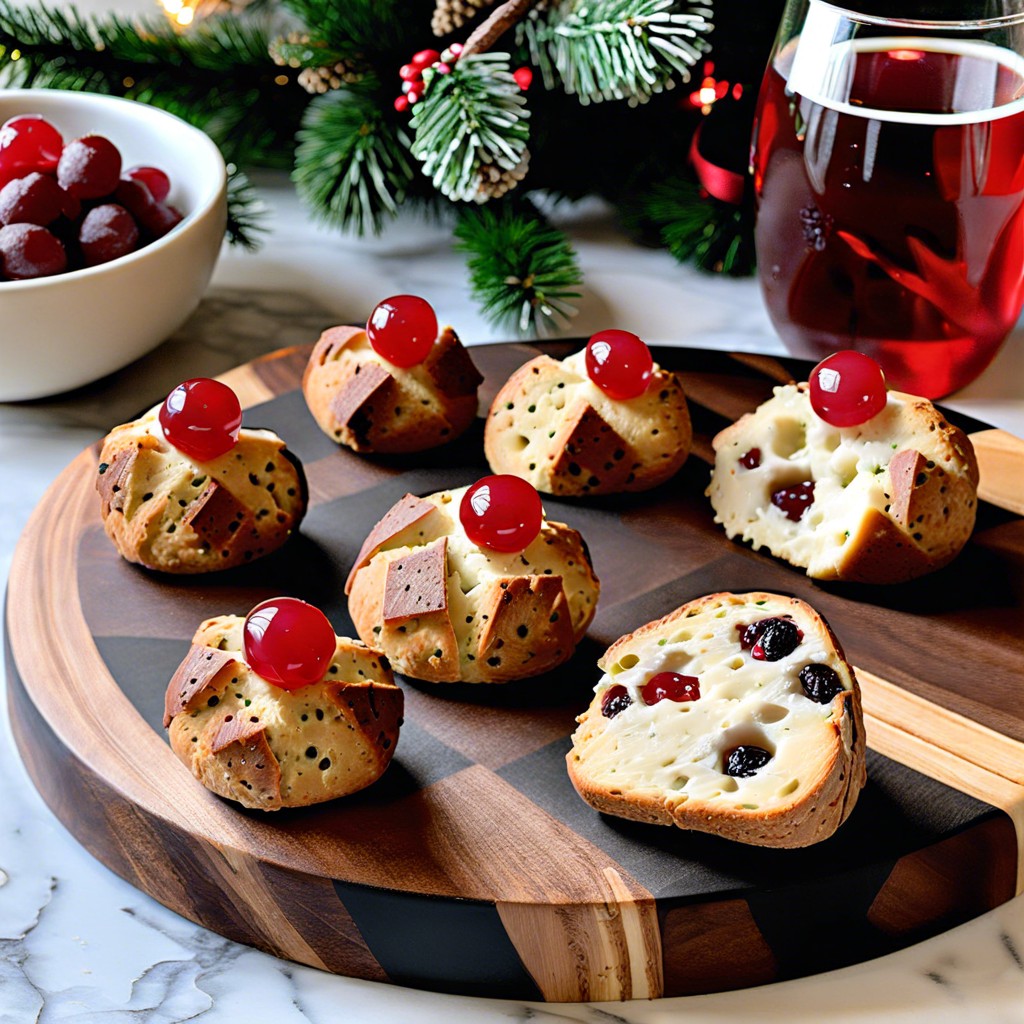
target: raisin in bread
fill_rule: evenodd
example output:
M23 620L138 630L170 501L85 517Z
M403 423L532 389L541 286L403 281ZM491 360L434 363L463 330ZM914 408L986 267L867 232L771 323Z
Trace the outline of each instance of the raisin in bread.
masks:
M901 582L929 572L949 563L968 541L975 520L978 467L970 440L925 399L890 391L884 409L861 426L833 427L813 413L806 383L777 387L772 398L718 434L713 441L716 458L708 493L718 521L731 538L740 537L805 570L810 577L876 583Z
M529 481L540 491L562 496L612 493L647 490L667 480L678 471L688 457L692 435L687 403L678 376L655 365L648 390L634 399L618 400L609 397L588 378L585 362L585 350L560 361L541 355L518 369L502 387L491 406L485 426L485 453L493 472L513 474Z
M137 420L114 428L103 441L96 480L105 530L125 560L168 573L191 574L231 568L263 556L279 548L299 525L306 511L308 494L302 465L272 430L242 428L231 451L203 463L186 456L163 436L156 406Z
M522 552L505 554L476 546L466 535L458 511L466 487L419 498L408 494L389 510L363 543L348 580L349 612L361 638L384 651L398 672L429 682L503 683L540 674L568 660L595 613L600 588L580 533L563 524L545 520L536 539Z
M451 326L444 328L423 363L409 368L398 368L374 352L364 329L339 325L324 332L314 348L303 377L303 391L308 407L321 429L332 439L358 452L397 453L417 452L446 443L460 435L473 423L477 412L477 390L482 378Z
M243 659L243 617L228 615L205 620L194 636L191 649L170 682L166 693L164 722L173 750L197 779L213 792L251 808L268 810L309 805L353 793L373 783L384 773L395 751L403 709L403 693L394 683L386 658L358 641L337 637L337 648L322 681L290 691L261 678Z
M860 695L854 673L825 620L808 605L796 599L764 593L736 594L720 593L698 599L616 641L598 664L604 671L591 706L580 718L567 761L570 777L581 796L599 811L640 821L700 831L749 844L784 848L810 845L829 837L849 815L865 782L865 742Z

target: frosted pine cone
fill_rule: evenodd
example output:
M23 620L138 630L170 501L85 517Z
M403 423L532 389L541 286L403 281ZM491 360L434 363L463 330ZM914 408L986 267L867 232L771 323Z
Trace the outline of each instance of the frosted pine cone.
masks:
M297 79L298 83L308 92L315 95L322 94L339 87L344 84L351 84L360 80L361 74L355 70L351 64L341 61L329 67L306 68L301 71Z
M461 27L467 22L471 20L482 10L493 5L494 0L436 0L436 5L431 24L432 30L435 36L442 37Z
M493 198L499 198L517 186L526 176L530 159L529 151L525 150L519 163L513 169L505 170L492 164L482 165L478 171L479 179L476 193L473 198L476 203L481 204Z

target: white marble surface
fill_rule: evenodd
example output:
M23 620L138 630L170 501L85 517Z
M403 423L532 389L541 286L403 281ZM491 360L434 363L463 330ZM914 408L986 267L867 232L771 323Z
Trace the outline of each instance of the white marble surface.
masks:
M648 1024L682 1020L723 1024L755 1021L962 1024L1009 1024L1024 1021L1024 897L938 938L883 959L818 977L743 992L642 1003L554 1006L444 996L337 977L283 962L220 938L176 916L114 876L79 847L37 797L14 751L4 704L0 714L0 777L5 783L0 808L0 1024L65 1021L99 1024L181 1021L379 1024L497 1024L512 1021L619 1021ZM15 540L36 501L66 462L107 428L187 375L217 372L260 352L308 339L317 319L300 303L254 293L251 302L286 302L292 327L272 337L259 333L257 315L215 298L207 308L203 338L174 342L101 385L61 400L0 407L0 475L18 484L0 489L0 583L5 583ZM267 196L274 209L273 234L260 255L227 253L214 280L219 287L297 290L345 320L364 317L370 300L408 290L425 294L471 343L497 340L474 311L446 231L405 220L380 239L363 242L336 237L309 224L280 180L267 179ZM586 272L588 291L573 329L577 334L613 324L627 326L651 340L781 351L771 334L753 283L711 279L680 269L663 253L638 249L619 239L602 210L592 208L567 215ZM1019 329L994 366L953 404L1024 435L1024 333Z

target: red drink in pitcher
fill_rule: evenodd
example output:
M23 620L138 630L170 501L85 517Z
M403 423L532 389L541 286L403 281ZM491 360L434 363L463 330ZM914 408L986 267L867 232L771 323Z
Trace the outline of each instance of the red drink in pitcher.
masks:
M756 233L759 273L772 322L792 351L818 358L840 348L857 348L880 361L892 386L930 397L940 397L972 380L985 368L1014 324L1024 302L1024 57L992 43L951 38L891 37L855 38L835 44L801 47L799 37L777 52L763 82L755 130L753 159L758 209Z

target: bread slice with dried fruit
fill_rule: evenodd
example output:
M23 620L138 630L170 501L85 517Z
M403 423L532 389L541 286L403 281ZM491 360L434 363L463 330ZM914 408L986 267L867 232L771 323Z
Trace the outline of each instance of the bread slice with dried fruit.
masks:
M232 449L204 463L191 458L168 442L160 425L157 405L138 419L114 428L103 441L96 479L105 530L124 559L155 570L178 574L195 574L231 568L259 558L279 548L297 528L307 510L308 492L301 464L272 430L242 428Z
M728 536L748 541L805 570L810 577L874 583L901 582L930 572L952 561L970 537L976 516L978 469L970 439L927 400L890 390L883 410L859 426L835 427L819 418L812 409L806 383L777 386L773 397L714 437L715 463L707 495Z
M503 683L540 674L568 660L593 619L600 588L581 534L564 524L543 520L538 536L521 552L503 553L478 546L467 537L458 512L467 487L419 498L408 494L392 507L366 538L348 579L349 611L360 637L384 651L398 672L429 682Z
M692 434L687 402L677 375L656 365L645 393L623 401L611 398L588 378L584 350L559 361L545 355L529 361L512 375L493 400L485 425L485 453L493 472L513 474L529 481L540 491L556 495L592 495L647 490L671 478L688 458Z
M324 332L314 348L305 371L302 386L307 405L321 429L334 440L358 452L405 453L421 451L447 443L465 432L477 417L477 389L483 379L452 327L444 327L423 363L403 369L388 362L373 349L364 329L339 325Z
M213 792L250 808L268 810L309 805L353 793L373 783L383 774L395 752L403 710L403 692L395 684L385 657L357 641L337 636L337 648L321 681L293 690L284 689L260 677L243 659L243 617L226 614L203 622L193 638L192 647L167 687L164 720L173 750L199 781Z
M604 672L589 708L580 716L566 764L579 795L599 811L640 821L694 830L753 845L784 848L807 846L830 837L849 815L866 780L864 730L858 681L826 621L807 604L795 598L759 592L744 594L718 593L695 600L617 640L598 663Z

